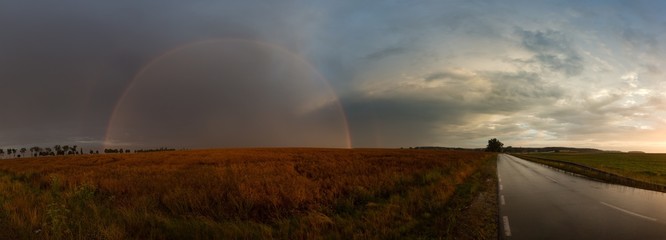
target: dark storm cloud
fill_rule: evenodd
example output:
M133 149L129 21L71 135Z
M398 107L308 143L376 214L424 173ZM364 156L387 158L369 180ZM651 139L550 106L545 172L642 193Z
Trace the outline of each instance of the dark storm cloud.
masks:
M516 32L521 38L521 43L524 48L535 54L529 61L542 65L544 69L563 73L567 76L573 76L581 74L584 68L584 63L583 59L565 34L560 32L551 30L541 31L532 31L517 29Z
M103 138L107 123L114 106L134 75L152 59L170 49L187 43L214 38L228 38L257 39L277 43L292 49L300 47L301 29L292 26L302 16L288 3L265 3L260 1L230 2L190 1L89 1L68 0L64 1L0 1L0 81L1 85L0 102L14 104L3 104L3 113L0 119L0 145L48 144L74 142L99 143Z
M156 146L173 144L184 147L236 147L281 146L348 147L347 132L343 113L336 104L333 93L311 68L294 59L292 55L278 48L241 40L222 40L197 44L173 53L146 68L124 98L114 115L107 138L110 146Z
M389 98L358 97L343 100L343 105L347 113L352 134L352 141L355 146L380 147L405 147L431 144L441 137L437 129L442 122L451 123L458 123L464 120L466 110L457 103L431 99L402 98L398 97Z

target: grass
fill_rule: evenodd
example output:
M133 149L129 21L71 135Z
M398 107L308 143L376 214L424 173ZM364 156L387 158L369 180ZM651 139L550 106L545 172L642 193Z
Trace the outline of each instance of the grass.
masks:
M0 239L305 239L433 239L487 239L496 237L496 218L487 217L496 213L496 194L491 182L496 181L493 171L496 155L482 152L460 151L377 149L343 150L328 149L230 149L103 155L92 155L0 160Z
M666 154L630 153L541 153L537 154L530 154L520 155L528 158L531 157L563 161L582 165L623 177L647 183L651 183L661 185L666 185Z

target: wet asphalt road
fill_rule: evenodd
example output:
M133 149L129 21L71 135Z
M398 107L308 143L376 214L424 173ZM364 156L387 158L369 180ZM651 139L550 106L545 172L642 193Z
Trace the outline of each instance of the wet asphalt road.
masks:
M662 193L594 181L587 178L567 173L505 154L499 154L498 161L500 220L500 236L505 239L657 239L666 240L666 194Z

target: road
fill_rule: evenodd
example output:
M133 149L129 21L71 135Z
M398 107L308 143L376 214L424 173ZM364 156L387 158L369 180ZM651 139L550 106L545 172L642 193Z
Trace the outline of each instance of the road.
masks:
M498 161L500 220L500 234L505 239L657 239L666 240L666 194L657 192L598 182L578 175L567 173L505 154L499 154Z

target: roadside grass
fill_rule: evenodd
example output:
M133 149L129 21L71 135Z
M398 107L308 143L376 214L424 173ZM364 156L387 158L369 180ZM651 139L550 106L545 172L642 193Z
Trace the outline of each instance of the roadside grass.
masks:
M428 236L428 239L497 239L498 235L498 216L499 212L498 199L498 190L497 165L495 160L498 156L494 155L482 164L479 170L470 176L466 181L459 185L444 208L441 209L435 214L446 217L441 218L437 218L432 221L422 222L421 228L416 228L419 232L419 236Z
M496 213L496 189L492 188L496 155L482 152L462 151L380 149L227 149L128 154L69 156L5 160L0 161L0 239L305 239L321 238L330 239L490 239L496 238L496 219L488 216Z
M608 173L640 182L664 186L666 186L666 154L632 153L537 153L531 153L529 154L521 154L516 156L533 159L536 158L555 160L578 164L602 171ZM602 180L615 181L611 178L618 178L611 175L605 176L600 176L600 174L589 171L576 170L574 166L558 166L561 168L573 168L574 172L595 178L602 178ZM641 183L630 183L626 185L635 185ZM550 165L563 165L550 162ZM620 183L629 181L620 180Z

